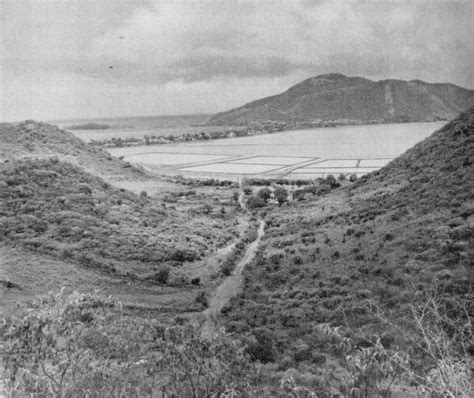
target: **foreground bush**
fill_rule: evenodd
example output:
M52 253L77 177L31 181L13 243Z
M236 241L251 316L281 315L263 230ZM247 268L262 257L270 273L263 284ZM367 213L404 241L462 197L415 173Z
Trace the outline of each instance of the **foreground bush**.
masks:
M185 397L220 396L227 394L250 395L250 375L255 374L241 347L221 332L210 341L201 339L199 329L194 325L166 327L153 320L126 317L122 312L121 304L114 299L76 293L68 294L64 291L40 298L27 309L20 311L3 325L1 337L4 342L3 363L3 380L13 397L26 395L63 397L82 396L94 397L123 396L176 396Z

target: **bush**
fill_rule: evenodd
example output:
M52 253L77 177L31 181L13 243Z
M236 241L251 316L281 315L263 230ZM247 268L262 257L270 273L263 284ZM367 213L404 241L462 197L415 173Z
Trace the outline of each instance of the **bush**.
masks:
M280 206L285 202L288 200L288 193L286 189L282 187L276 187L274 191L275 198L276 198Z
M270 199L272 192L269 188L263 188L258 191L257 196L261 198L266 203Z
M170 272L168 268L164 267L157 272L153 275L153 280L161 284L166 284L168 281Z
M247 204L249 207L250 208L260 208L265 206L265 202L261 197L257 196L252 196L248 199Z

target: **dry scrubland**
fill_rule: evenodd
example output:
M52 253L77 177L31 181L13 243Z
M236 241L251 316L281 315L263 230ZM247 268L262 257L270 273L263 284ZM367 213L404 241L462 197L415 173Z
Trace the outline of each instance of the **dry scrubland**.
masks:
M117 295L131 310L143 312L152 311L156 315L165 314L167 319L174 314L201 311L204 305L195 300L205 289L199 278L210 281L210 275L218 273L220 265L219 252L235 241L242 230L235 216L237 209L231 201L233 190L229 185L212 181L212 185L195 184L191 185L178 184L171 180L150 176L144 171L80 141L71 134L46 124L28 121L14 125L6 124L0 126L1 157L4 162L0 163L0 250L2 310L11 309L17 303L62 286L67 286L83 291L99 289L104 293ZM86 169L96 174L90 174L78 165L87 165ZM123 187L129 188L136 193L126 191Z
M0 165L1 290L8 303L27 298L56 284L114 293L126 304L101 296L63 291L41 299L5 319L1 328L5 385L16 394L65 397L74 396L195 396L302 397L316 396L388 397L391 392L401 397L424 389L426 396L470 397L470 356L474 350L471 339L474 188L474 108L375 173L343 187L333 178L300 186L288 204L282 191L280 204L265 204L269 192L260 193L262 180L243 190L256 219L238 211L235 186L209 181L205 184L185 179L156 181L173 190L139 195L120 189L76 166L94 151L78 141L58 151L58 158L37 160L13 160L12 155L39 154L53 150L46 125L29 122L14 126L1 126L1 138L12 148L1 155L11 161ZM244 270L243 291L222 310L221 321L230 333L203 339L196 315L207 307L209 294L233 269L256 234L257 217L266 219L267 229L255 258ZM143 172L99 151L88 169L110 163L110 176L123 169L129 184L154 180ZM64 135L52 128L51 138L59 147ZM61 154L75 154L73 165L64 162Z
M454 359L453 351L469 357L473 352L469 316L473 310L472 282L474 219L474 110L470 110L380 170L360 179L352 188L333 191L325 196L309 198L294 206L281 208L275 212L265 208L268 228L257 258L246 270L244 291L223 310L228 331L235 333L248 344L251 357L268 364L268 368L279 374L294 368L299 380L322 392L330 388L355 387L367 391L368 396L379 396L376 387L384 381L382 369L377 375L377 351L372 351L373 358L364 358L362 349L376 350L379 344L391 352L410 352L410 367L421 375L436 367L442 356L448 356L444 346L432 349L425 340L413 317L420 307L426 306L422 323L438 344L448 344ZM350 374L355 356L366 365L366 373ZM341 343L345 337L353 343L349 358ZM338 328L337 333L322 333L321 328L325 323ZM348 384L348 376L354 376Z

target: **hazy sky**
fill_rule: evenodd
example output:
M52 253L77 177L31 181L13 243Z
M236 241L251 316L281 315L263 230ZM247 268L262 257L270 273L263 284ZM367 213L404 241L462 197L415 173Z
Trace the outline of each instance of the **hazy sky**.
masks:
M301 1L175 0L0 0L0 120L12 121L30 118L41 120L69 118L198 113L211 113L225 110L264 96L275 94L306 78L329 72L357 75L377 80L388 78L421 79L430 82L449 82L474 89L474 1L433 0L419 1L380 0L362 1L338 0Z

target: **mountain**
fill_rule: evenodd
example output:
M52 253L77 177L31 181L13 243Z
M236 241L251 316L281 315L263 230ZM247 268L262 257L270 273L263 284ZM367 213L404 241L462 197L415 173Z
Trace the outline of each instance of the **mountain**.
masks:
M280 122L323 121L339 121L359 123L374 122L421 122L451 119L474 104L474 90L465 89L452 84L442 83L431 84L418 80L405 81L401 80L390 80L374 81L360 77L350 77L339 74L325 74L304 81L290 88L281 94L257 100L229 111L216 114L209 122L213 125L246 125L256 122L276 121Z
M312 388L323 380L337 390L342 389L336 363L347 369L352 369L348 358L365 354L359 350L346 357L335 337L318 331L321 325L328 324L360 348L376 349L379 342L386 349L407 353L414 370L425 375L436 368L440 353L429 355L422 349L428 342L422 333L433 333L431 338L445 338L457 359L466 353L458 342L463 340L464 324L470 321L466 314L472 310L473 294L472 270L474 255L474 118L474 108L471 108L380 170L365 176L352 186L335 189L327 194L306 196L305 200L275 210L264 208L267 230L256 258L244 271L244 290L223 311L226 329L247 342L251 356L263 362L270 362L280 371L296 369L301 380L309 374L314 375ZM420 325L414 320L420 308L425 310Z

